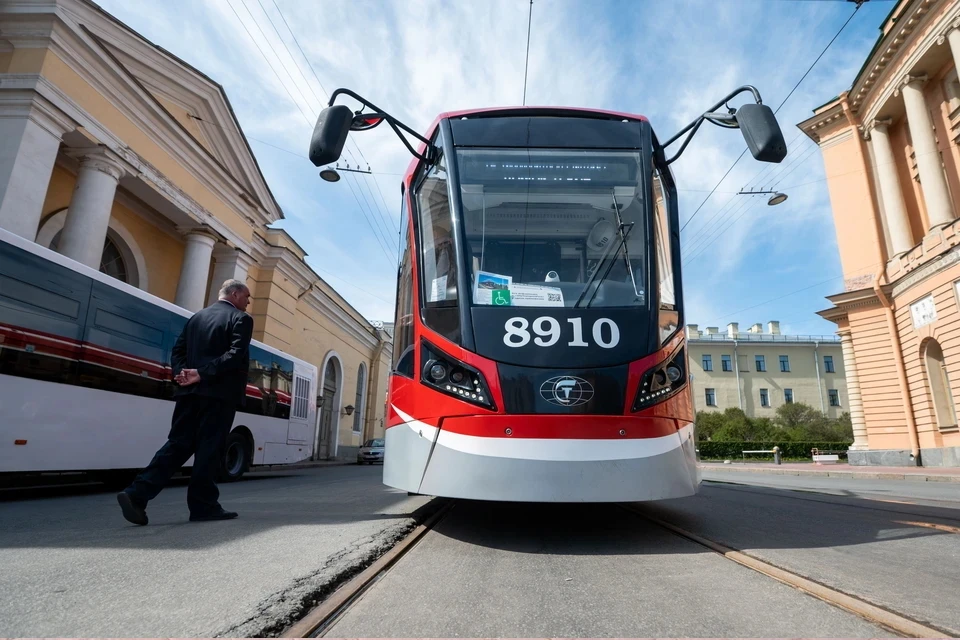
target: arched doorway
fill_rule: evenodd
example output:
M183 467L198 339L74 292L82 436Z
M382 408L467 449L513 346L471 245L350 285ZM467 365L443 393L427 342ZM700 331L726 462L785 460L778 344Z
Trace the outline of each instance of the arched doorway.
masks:
M923 343L921 351L925 365L931 397L938 426L941 430L957 426L956 411L949 380L946 369L942 348L936 340L930 339Z
M321 391L321 401L318 440L316 451L317 459L328 459L336 456L336 431L339 420L339 396L340 376L338 371L339 360L335 357L329 357L324 368Z

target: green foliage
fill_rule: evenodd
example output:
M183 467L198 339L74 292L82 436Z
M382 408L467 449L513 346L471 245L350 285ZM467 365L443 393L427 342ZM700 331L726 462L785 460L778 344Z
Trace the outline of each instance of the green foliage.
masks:
M804 403L789 403L778 407L774 418L751 418L738 408L729 408L722 412L699 412L696 417L696 434L702 450L703 444L726 442L740 443L749 442L755 444L760 442L781 443L813 443L801 457L809 456L809 450L819 442L832 444L833 449L845 449L853 440L852 427L849 414L845 413L836 420L831 419L822 412ZM748 448L772 448L772 444L768 447L757 446ZM742 448L737 450L738 457Z

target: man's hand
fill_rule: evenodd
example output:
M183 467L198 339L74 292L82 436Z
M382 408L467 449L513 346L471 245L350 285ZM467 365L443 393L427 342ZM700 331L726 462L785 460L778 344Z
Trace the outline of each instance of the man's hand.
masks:
M198 383L201 379L197 369L183 369L175 378L175 382L181 386L187 386Z

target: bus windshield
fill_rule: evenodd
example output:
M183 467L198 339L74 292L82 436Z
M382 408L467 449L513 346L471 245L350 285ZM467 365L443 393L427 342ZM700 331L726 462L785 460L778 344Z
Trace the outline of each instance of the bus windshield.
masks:
M463 217L466 261L473 305L548 307L642 307L649 304L649 243L644 211L645 190L640 152L555 149L487 149L465 148L457 150Z

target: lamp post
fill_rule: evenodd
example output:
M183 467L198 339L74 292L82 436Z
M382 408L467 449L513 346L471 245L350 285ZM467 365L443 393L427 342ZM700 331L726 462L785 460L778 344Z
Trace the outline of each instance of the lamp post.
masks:
M737 195L751 195L772 194L772 197L768 201L768 206L775 206L787 200L788 196L784 193L770 190L750 191L745 191L741 190Z

